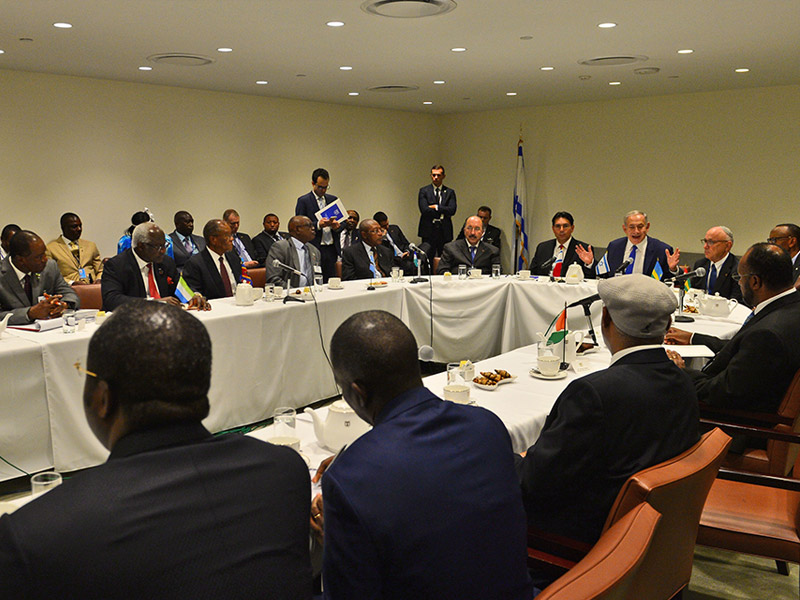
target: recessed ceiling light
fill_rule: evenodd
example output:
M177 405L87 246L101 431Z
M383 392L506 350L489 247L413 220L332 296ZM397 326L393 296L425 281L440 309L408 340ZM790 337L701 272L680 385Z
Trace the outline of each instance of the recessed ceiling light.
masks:
M353 69L353 67L351 66L340 66L339 69L343 71L349 71Z
M151 71L152 69L152 67L148 66L142 66L138 67L138 70L143 71Z
M445 84L445 81L443 80L435 80L434 79L433 84L440 85Z
M507 92L506 95L509 96L515 96L518 94L515 92Z
M423 101L423 104L426 105L431 105L434 103L431 101Z
M605 28L603 29L609 28L613 28L617 26L617 24L612 22L606 22L598 24L599 29L600 28Z
M221 47L216 49L218 50L217 51L222 53L226 53L231 52L234 50L231 48L225 47Z
M621 85L621 82L617 81L612 81L607 84L613 86Z
M453 52L465 52L467 49L463 47L455 47L450 49Z
M539 68L541 69L539 70L546 71L550 71L554 70L554 67L550 66L544 66Z
M72 24L64 22L57 22L52 25L57 28L67 29L72 28Z
M327 26L332 27L341 27L345 25L345 23L341 21L330 21L326 23Z
M0 48L0 54L4 54L5 53L3 49L2 51Z
M750 69L748 68L739 68L735 69L736 74L737 73L745 73L750 71Z
M357 92L349 92L348 95L351 96L357 96L360 94Z
M268 81L264 80L257 80L255 83L258 85L267 85L268 83Z
M677 51L678 54L690 54L694 52L692 49L682 49Z

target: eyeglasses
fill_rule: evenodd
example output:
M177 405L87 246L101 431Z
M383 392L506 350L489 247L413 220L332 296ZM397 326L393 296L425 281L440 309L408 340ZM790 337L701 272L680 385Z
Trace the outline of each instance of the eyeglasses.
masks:
M153 249L158 251L165 250L166 248L166 244L155 244L147 242L140 242L139 246L140 245L147 246Z
M735 282L739 282L743 277L756 276L759 274L755 273L744 273L746 274L732 273L731 277Z
M368 230L368 233L374 235L380 235L384 233L384 231L382 228L378 228L376 229L372 229Z
M98 379L98 375L95 373L87 370L82 367L80 359L73 365L80 376L81 373Z
M785 239L786 239L794 236L790 236L786 235L788 236L769 237L766 241L770 244L776 244L778 240Z
M717 243L723 243L729 241L727 240L712 240L704 238L700 240L703 245L706 245L711 246Z

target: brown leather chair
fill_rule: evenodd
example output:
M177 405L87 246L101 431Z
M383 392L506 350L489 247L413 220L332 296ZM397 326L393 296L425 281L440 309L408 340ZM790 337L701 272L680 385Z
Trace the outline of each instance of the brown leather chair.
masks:
M72 288L80 300L80 309L94 309L98 310L102 309L102 304L101 283L91 283L93 284L77 285L73 285Z
M266 268L262 267L256 268L248 269L248 274L252 281L252 286L255 288L261 288L265 287L266 281Z
M668 599L679 595L691 577L694 549L701 513L707 496L731 439L721 429L715 429L703 435L698 443L676 457L643 470L630 477L622 487L609 513L603 531L605 532L625 514L642 502L650 503L662 516L662 523L655 535L652 547L659 560L643 564L641 576L633 585L629 598ZM554 550L549 545L546 552L540 552L541 542L531 538L529 533L529 559L540 560L547 566L557 564L550 560L550 554L566 555L570 551ZM574 554L579 545L573 545L571 549Z
M800 369L795 375L786 392L776 414L704 406L700 407L702 420L707 426L743 425L787 433L800 433ZM768 439L766 448L747 448L740 454L729 454L721 466L732 469L785 477L791 472L800 449L800 445L777 439ZM746 429L742 432L748 434Z
M536 599L541 600L625 600L632 597L630 591L645 561L657 560L655 554L650 550L661 515L647 503L643 503L630 511L603 534L588 554L567 573L547 587Z
M335 267L336 277L339 277L341 280L342 274L342 264L341 260L340 260L335 263Z
M717 479L712 486L701 517L697 540L697 544L775 559L780 573L788 575L787 562L800 563L800 464L795 463L791 478L749 473L722 468ZM773 434L782 437L790 436L800 442L800 434Z
M438 274L438 266L441 259L441 257L437 256L432 259L432 274Z

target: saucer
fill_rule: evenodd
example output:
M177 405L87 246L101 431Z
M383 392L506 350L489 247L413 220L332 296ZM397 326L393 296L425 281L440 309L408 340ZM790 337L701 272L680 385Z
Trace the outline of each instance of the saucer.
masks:
M542 374L536 367L530 369L529 375L536 378L546 380L559 380L564 378L568 375L566 370L559 371L557 374L550 376Z
M344 289L344 287L343 285L335 286L328 284L328 289L331 290L340 290Z

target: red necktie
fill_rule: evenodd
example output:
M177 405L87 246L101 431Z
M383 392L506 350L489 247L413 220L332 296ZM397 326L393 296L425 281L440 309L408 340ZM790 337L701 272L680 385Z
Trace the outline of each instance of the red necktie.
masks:
M227 270L224 264L224 257L220 255L219 259L220 265L220 275L222 280L223 286L225 293L225 297L230 297L233 295L231 283Z
M155 299L160 299L161 297L153 275L153 264L148 262L148 292L149 296Z

